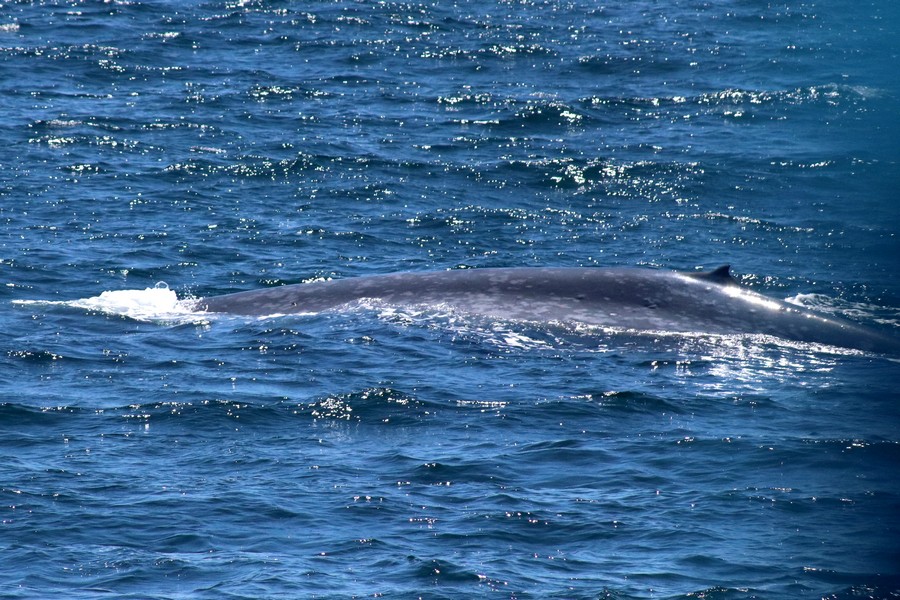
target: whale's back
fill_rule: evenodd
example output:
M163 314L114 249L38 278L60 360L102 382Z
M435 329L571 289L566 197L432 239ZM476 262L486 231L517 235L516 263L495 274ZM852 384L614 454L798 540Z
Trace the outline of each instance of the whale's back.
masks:
M510 268L453 270L439 272L401 273L291 285L206 298L198 302L200 308L212 312L251 315L317 313L370 300L404 306L441 306L467 313L503 319L549 322L573 322L638 331L687 332L718 334L766 334L786 339L900 354L900 341L843 319L827 316L761 295L735 283L726 265L713 271L691 274L662 270L626 268Z

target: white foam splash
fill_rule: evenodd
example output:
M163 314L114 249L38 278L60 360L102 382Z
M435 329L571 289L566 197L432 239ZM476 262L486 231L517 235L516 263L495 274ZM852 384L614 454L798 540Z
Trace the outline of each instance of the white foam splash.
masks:
M164 283L158 283L155 287L141 290L122 290L104 291L99 296L65 301L27 300L12 300L13 304L40 306L61 306L99 312L106 314L123 316L140 321L193 322L205 320L204 314L193 309L193 302L189 300L179 300L175 292Z
M883 306L872 303L853 301L832 297L822 294L806 293L786 298L786 302L823 313L840 316L865 323L870 322L900 328L900 310L895 307Z

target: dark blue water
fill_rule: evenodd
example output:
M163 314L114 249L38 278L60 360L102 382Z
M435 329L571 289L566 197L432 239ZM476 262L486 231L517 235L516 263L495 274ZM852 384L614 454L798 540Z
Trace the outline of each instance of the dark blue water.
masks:
M895 332L900 328L900 79L900 4L876 1L570 2L249 2L11 2L0 5L0 592L3 598L513 597L518 598L888 598L900 593L900 365L882 356L762 338L622 335L568 324L498 322L447 312L384 306L270 319L215 317L192 312L148 290L163 281L183 298L329 278L413 270L506 266L632 266L691 270L728 263L752 289Z

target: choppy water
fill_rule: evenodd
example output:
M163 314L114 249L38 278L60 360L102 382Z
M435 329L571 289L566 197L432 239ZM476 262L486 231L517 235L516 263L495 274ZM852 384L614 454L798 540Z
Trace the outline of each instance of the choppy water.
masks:
M463 267L624 265L688 270L729 263L753 289L896 332L900 324L898 170L900 5L886 2L523 2L45 2L0 4L0 332L0 597L266 598L287 597L746 598L885 598L900 595L900 366L889 358L769 339L625 336L568 325L488 321L440 310L412 311L390 306L264 320L192 314L165 292L160 281L184 298L332 277Z

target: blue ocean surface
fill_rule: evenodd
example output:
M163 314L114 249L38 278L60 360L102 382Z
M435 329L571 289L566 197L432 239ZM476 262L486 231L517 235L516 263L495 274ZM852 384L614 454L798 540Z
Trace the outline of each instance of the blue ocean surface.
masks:
M632 267L692 271L730 264L743 286L900 336L900 3L877 0L698 1L226 1L0 2L0 598L332 598L900 598L900 363L896 357L761 336L647 333L585 327L575 323L486 319L441 307L355 306L311 315L240 317L197 312L189 299L288 284L395 272L494 267Z

